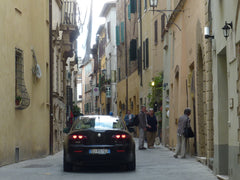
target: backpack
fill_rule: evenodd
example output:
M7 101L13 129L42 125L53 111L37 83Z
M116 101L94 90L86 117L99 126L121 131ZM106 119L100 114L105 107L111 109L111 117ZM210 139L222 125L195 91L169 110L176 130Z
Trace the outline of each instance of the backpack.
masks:
M133 122L134 126L138 126L139 124L139 120L138 115L136 115L133 120Z

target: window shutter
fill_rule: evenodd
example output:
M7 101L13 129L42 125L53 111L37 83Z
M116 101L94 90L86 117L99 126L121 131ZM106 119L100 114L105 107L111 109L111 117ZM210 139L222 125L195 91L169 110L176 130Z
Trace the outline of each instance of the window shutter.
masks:
M147 68L146 67L146 44L144 40L143 45L143 69Z
M165 24L165 16L167 15L163 14L161 17L161 37L162 41L164 38Z
M145 47L146 51L146 68L150 67L149 66L149 41L147 37L146 42L146 49Z
M155 44L157 44L158 40L158 21L156 20L154 24L154 28L155 36L154 35Z
M130 3L131 7L130 5L131 9L131 13L135 13L136 11L136 0L130 0Z
M136 39L132 39L130 42L130 61L136 60L137 56L137 40Z
M131 20L131 4L129 4L128 7L128 20Z
M111 22L109 22L111 21L107 22L107 28L108 40L111 40Z
M120 44L120 37L119 30L119 26L116 26L116 45L119 46Z
M124 43L124 22L121 22L121 43Z
M138 19L140 19L141 15L141 0L138 0Z

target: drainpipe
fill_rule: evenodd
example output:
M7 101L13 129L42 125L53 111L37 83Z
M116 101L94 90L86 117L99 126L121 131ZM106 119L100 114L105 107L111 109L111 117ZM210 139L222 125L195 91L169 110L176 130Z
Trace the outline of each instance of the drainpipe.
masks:
M49 0L49 56L50 54L49 59L50 57L49 62L50 62L49 65L50 69L49 73L50 79L50 101L49 99L50 107L50 129L49 150L51 155L53 155L53 99L52 95L53 89L53 74L52 76L53 68L53 62L52 45L52 0Z
M128 107L128 63L127 48L127 22L126 7L126 0L124 0L124 19L125 23L124 30L125 37L124 35L125 47L125 69L126 71L125 70L126 78L126 113L127 115Z

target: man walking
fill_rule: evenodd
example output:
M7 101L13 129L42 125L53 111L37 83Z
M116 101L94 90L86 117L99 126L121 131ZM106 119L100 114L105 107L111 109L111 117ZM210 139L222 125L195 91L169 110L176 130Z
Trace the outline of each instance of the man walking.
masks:
M184 129L187 125L188 121L190 121L189 117L191 113L191 109L190 108L186 108L184 111L184 115L180 116L178 121L177 138L177 144L176 153L174 155L175 158L178 158L178 155L181 155L181 158L185 158L186 154L186 139L183 134L184 133Z
M145 136L144 138L144 133L146 130L146 128L147 116L145 112L146 112L146 108L147 107L143 106L142 105L141 110L138 116L139 120L139 150L145 150L146 148L144 146Z
M146 124L147 130L147 141L148 147L149 149L153 149L154 148L154 144L156 136L157 128L157 120L155 114L154 116L154 111L151 107L149 110L149 115L147 117L147 126Z

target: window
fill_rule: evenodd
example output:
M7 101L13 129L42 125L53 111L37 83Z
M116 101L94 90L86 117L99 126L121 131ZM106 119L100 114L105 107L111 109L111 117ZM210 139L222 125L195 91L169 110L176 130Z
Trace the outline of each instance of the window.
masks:
M148 37L143 43L143 68L146 69L149 67L149 42Z
M107 29L108 41L111 41L111 22L109 22L111 21L107 22Z
M149 66L149 41L147 37L146 42L146 49L145 47L146 52L145 54L146 56L145 60L146 58L146 68L150 67Z
M119 46L120 44L120 39L119 26L116 26L116 45Z
M144 0L144 11L148 10L147 9L147 0Z
M138 0L138 19L142 18L141 17L141 0Z
M154 38L155 46L158 42L158 21L156 20L154 24Z
M165 24L165 16L167 15L163 14L161 17L161 40L164 40Z
M122 69L118 68L118 79L119 83L121 80L121 70Z
M146 44L144 40L143 45L143 69L146 69Z
M24 109L28 107L30 103L30 99L28 94L27 91L25 84L24 77L24 66L23 55L23 51L19 49L16 48L15 51L15 108L18 109Z
M131 20L131 4L129 4L128 7L128 20Z
M124 26L124 22L121 22L121 43L124 43L124 29L125 31Z
M136 11L136 0L130 0L130 5L131 13L135 13Z
M132 39L130 42L130 54L129 52L130 56L130 61L132 61L136 60L137 56L137 40L136 39Z

